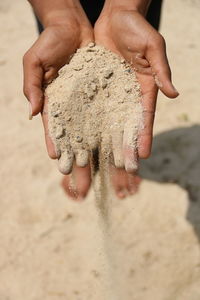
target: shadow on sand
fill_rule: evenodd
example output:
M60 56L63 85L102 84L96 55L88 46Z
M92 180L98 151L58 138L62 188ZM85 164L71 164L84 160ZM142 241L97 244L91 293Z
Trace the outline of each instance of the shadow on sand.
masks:
M147 160L141 161L141 165L140 174L142 178L162 183L175 183L179 185L188 192L189 206L187 213L187 219L193 226L200 242L200 125L193 125L195 126L179 128L161 133L155 136L154 139L152 153L151 157Z

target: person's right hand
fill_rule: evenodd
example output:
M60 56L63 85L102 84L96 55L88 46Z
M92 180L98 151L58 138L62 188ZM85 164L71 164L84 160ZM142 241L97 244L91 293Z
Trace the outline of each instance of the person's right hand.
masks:
M57 158L54 146L48 134L47 105L47 101L44 97L43 90L43 86L53 80L57 75L60 68L67 63L73 53L79 48L86 45L94 40L93 35L93 30L87 18L81 20L80 16L75 17L71 16L64 20L60 19L59 22L48 25L34 44L26 53L23 60L24 72L24 93L30 103L30 117L37 115L40 111L42 115L45 132L45 136L48 153L51 158Z
M138 166L138 158L145 158L149 157L151 150L154 117L156 106L158 87L168 98L174 98L179 95L172 84L171 77L171 73L166 54L165 42L163 38L145 19L140 13L134 9L125 9L120 6L116 8L109 6L103 10L103 11L95 25L94 31L96 43L101 45L125 58L126 61L130 62L136 73L137 78L140 84L142 95L141 103L143 107L144 126L138 133L137 141L138 145L137 152L132 145L132 139L126 138L131 136L131 126L127 126L123 136L123 141L118 146L118 151L115 150L117 156L123 156L125 168L129 172L135 172Z

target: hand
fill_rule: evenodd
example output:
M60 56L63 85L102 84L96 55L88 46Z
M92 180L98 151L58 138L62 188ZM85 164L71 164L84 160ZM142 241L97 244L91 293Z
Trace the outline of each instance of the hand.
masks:
M133 172L134 170L130 163L137 160L137 155L141 158L147 158L150 154L151 150L153 126L154 117L158 88L167 96L171 98L177 97L178 93L172 84L171 79L171 74L170 69L166 55L165 44L163 37L149 24L141 14L134 10L123 10L119 8L108 11L103 10L94 28L95 42L104 46L112 51L117 53L122 56L131 63L136 72L137 77L141 87L142 95L142 103L144 111L144 128L139 132L138 141L138 153L136 155L135 151L126 145L124 145L124 157L126 169Z
M73 53L79 48L86 45L90 42L94 40L93 35L93 30L89 22L86 18L83 21L80 16L73 17L72 14L63 20L61 19L57 22L48 25L38 39L30 49L24 56L24 91L25 95L30 102L30 115L34 116L41 112L42 112L43 122L45 131L45 135L48 153L51 158L57 158L53 144L48 134L47 105L47 101L44 97L43 92L43 86L53 80L57 75L60 68L67 63Z

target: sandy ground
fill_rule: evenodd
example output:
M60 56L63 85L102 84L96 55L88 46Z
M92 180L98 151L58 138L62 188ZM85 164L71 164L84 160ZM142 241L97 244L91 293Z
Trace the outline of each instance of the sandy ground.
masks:
M85 203L77 204L67 199L59 185L61 176L58 172L54 162L48 159L44 145L42 128L39 116L32 121L28 121L28 106L22 94L22 72L21 59L23 54L36 38L36 30L29 6L24 0L13 1L6 0L0 2L0 24L1 28L0 61L0 99L1 103L0 118L1 159L0 206L0 300L56 300L60 299L79 300L111 300L107 288L109 283L106 277L106 258L103 254L104 238L99 227L98 216L94 203L94 193L92 189ZM115 289L119 296L111 299L138 300L200 300L200 200L199 187L200 169L199 156L200 152L199 85L200 70L198 65L200 60L200 29L199 22L200 6L199 1L191 0L165 1L161 31L167 39L169 57L173 71L174 80L181 94L178 100L168 100L160 94L155 126L155 141L152 159L142 164L141 173L144 178L140 191L136 196L121 202L113 198L112 219L112 250L108 254L114 270L112 274Z

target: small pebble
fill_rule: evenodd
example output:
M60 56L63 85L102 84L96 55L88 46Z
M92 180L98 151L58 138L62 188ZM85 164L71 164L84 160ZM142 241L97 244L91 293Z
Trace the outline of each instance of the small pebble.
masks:
M135 85L135 90L137 91L141 91L141 89L139 85L137 85L139 84Z
M66 121L70 121L71 120L71 116L67 116L69 117L66 117Z
M109 79L113 74L113 70L111 69L107 69L104 74L104 78Z
M128 86L125 86L124 89L127 93L130 93L132 91L132 87Z
M125 62L125 59L121 59L120 62L122 64L126 63Z
M87 95L89 99L92 99L94 97L95 93L91 90L92 91L87 91Z
M58 117L61 113L61 111L59 110L55 111L51 111L53 112L51 113L53 117Z
M97 52L97 49L93 48L87 48L86 51L89 52Z
M73 68L75 71L79 71L83 69L83 65L81 65L77 66L73 67Z
M129 68L125 70L125 72L130 73L133 71Z
M85 60L87 62L89 62L93 59L91 57L87 57L86 55Z
M94 97L95 93L95 92L90 85L87 85L86 88L85 93L87 94L88 98L92 99Z
M94 83L93 84L92 82L91 87L94 92L97 90L97 85Z
M58 139L62 137L64 132L63 128L60 126L58 126L56 130L56 136L55 134L56 138L57 139Z
M105 92L105 97L109 97L110 95L109 91L107 89Z
M83 139L81 136L76 136L76 142L80 143L84 140Z
M89 49L90 48L93 48L95 45L96 44L92 42L88 44Z
M104 77L101 81L101 86L104 90L107 86L107 82Z

